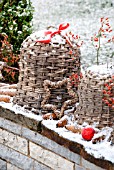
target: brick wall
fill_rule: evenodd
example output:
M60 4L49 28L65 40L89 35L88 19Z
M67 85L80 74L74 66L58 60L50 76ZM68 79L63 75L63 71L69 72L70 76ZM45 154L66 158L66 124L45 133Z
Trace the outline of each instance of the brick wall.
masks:
M17 123L19 118L19 115L15 115L15 120L16 121L12 120L11 121L12 113L7 113L11 115L10 116L0 111L0 162L0 170L101 170L105 169L92 163L84 158L79 154L72 151L70 151L70 149L63 146L45 136L40 133L43 131L34 130L30 127L24 126L22 122ZM113 167L109 166L109 169L112 170ZM2 116L1 115L4 115L4 117Z

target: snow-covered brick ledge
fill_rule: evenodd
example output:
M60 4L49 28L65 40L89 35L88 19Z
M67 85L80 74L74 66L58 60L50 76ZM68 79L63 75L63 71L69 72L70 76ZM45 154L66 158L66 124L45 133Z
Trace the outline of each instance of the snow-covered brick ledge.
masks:
M87 153L87 152L83 145L79 143L69 139L62 135L64 129L62 128L55 129L55 121L51 120L43 121L42 120L41 116L32 115L32 113L27 113L25 114L22 110L18 108L18 113L14 108L12 109L5 108L2 106L0 106L0 169L13 170L13 169L18 170L104 170L102 169L110 170L114 170L114 161L113 163L114 157L110 161L103 158L95 158L94 155Z

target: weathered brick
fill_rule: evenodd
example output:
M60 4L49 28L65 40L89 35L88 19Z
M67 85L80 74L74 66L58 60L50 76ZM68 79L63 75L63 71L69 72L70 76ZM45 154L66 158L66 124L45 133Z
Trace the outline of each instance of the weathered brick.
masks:
M9 163L7 163L7 170L21 170L21 169Z
M19 153L19 152L12 150L14 149L8 148L8 147L1 144L0 145L0 157L5 160L18 167L24 170L33 170L34 164L34 160L30 158L28 158L28 157L24 155Z
M14 134L2 129L0 129L0 143L10 147L18 151L27 155L28 153L28 144L27 140L16 135L14 135Z
M88 161L82 158L82 166L91 170L106 170L102 168L95 165L96 164L91 163Z
M36 161L34 161L34 170L52 170L52 169Z
M12 132L19 135L21 134L21 126L6 119L0 117L0 127Z
M31 142L30 143L30 156L35 159L48 166L52 168L53 169L58 170L62 169L63 170L73 170L74 168L74 163L71 162L56 154L41 147Z
M6 164L7 166L6 162L0 159L0 170L7 170L7 167Z
M77 154L72 152L68 149L62 146L51 140L46 137L43 136L38 133L23 127L22 130L22 136L33 142L46 148L58 154L71 161L77 163L75 164L80 164L80 155ZM48 146L47 144L48 142Z
M75 165L75 170L87 170L87 169L83 167L76 164Z
M26 117L26 116L19 113L20 114L15 114L15 112L8 109L4 108L0 106L0 116L4 118L12 121L21 125L23 125L33 130L37 131L41 131L41 116L38 116L38 114L34 120L34 118Z

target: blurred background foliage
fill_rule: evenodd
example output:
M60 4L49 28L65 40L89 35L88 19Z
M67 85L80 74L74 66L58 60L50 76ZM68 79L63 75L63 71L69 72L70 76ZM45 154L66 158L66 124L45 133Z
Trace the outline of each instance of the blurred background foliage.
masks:
M19 81L18 80L19 71L18 71L12 67L14 67L18 68L19 67L18 65L20 50L21 45L24 40L28 36L32 33L32 27L33 11L34 9L30 1L31 0L17 0L19 1L13 0L1 0L0 3L0 20L1 18L0 27L0 61L6 62L8 67L9 66L13 68L9 68L7 67L2 70L2 72L4 77L4 81L12 83L15 82Z

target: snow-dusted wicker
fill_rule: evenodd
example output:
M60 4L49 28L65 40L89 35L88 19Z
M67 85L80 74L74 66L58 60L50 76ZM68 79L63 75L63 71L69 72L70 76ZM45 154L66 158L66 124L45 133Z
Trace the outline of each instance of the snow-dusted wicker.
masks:
M109 96L106 94L107 96L103 93L104 88L105 90L105 86L110 80L112 81L111 75L106 75L102 76L94 74L93 72L89 71L84 74L82 79L81 80L78 91L79 99L79 104L76 111L75 112L76 119L77 119L79 124L84 124L82 123L86 122L90 124L98 123L97 126L98 128L102 128L107 126L114 127L114 108L108 106L102 99L105 99L103 98ZM114 95L114 90L112 87L112 95ZM114 80L113 78L113 82L114 84Z
M51 42L47 44L38 42L36 44L36 40L38 39L37 33L35 34L34 32L34 36L32 35L26 38L26 39L23 43L21 48L20 63L20 71L18 87L17 94L15 98L14 99L14 103L24 106L26 105L26 109L27 108L31 110L33 108L37 110L37 109L41 109L41 104L42 98L44 95L44 90L43 86L44 80L49 80L53 82L61 81L65 78L69 77L72 73L76 73L79 74L80 72L80 50L75 46L72 47L69 43L67 43L66 39L59 35L62 40L62 43L57 40L53 42L51 40ZM66 90L63 85L63 87L56 89L51 90L52 94L51 93L50 103L58 105L58 109L62 106L63 102L67 100L68 96L68 92Z

